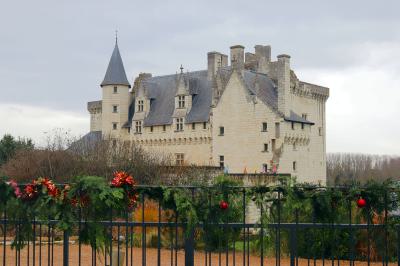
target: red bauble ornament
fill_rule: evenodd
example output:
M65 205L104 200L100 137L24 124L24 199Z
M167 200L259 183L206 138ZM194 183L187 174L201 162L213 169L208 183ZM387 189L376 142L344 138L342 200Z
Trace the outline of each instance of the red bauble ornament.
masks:
M229 206L227 202L222 200L219 205L220 209L224 210L228 209Z
M362 208L366 206L366 200L362 198L359 198L357 201L357 206L360 208Z

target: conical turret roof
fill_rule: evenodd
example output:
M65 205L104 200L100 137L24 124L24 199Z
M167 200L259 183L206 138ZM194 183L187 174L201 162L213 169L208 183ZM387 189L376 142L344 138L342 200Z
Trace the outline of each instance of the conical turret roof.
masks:
M108 66L104 79L100 86L111 85L125 85L130 87L130 84L127 79L124 67L117 43L116 43L111 57Z

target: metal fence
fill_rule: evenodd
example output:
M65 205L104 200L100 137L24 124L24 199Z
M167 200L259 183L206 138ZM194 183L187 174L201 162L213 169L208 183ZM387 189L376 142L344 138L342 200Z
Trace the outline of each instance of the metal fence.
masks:
M182 222L178 213L164 210L159 202L147 199L146 192L141 193L139 206L134 213L130 213L124 218L112 218L101 223L108 233L107 247L101 249L83 244L77 236L88 221L78 220L72 231L62 231L56 228L56 220L17 221L8 219L7 213L2 213L1 226L1 242L0 265L64 265L152 265L187 266L200 265L209 266L216 265L220 266L281 265L301 266L306 265L400 265L400 229L397 223L388 222L389 214L386 207L383 211L381 222L374 222L369 219L362 221L355 218L354 209L350 204L346 210L347 222L335 222L335 218L326 222L318 222L313 215L306 217L301 215L307 211L302 209L286 210L282 207L285 198L278 190L275 208L269 207L251 207L252 200L248 196L249 187L237 187L234 194L228 196L238 202L235 219L214 223L200 222L188 231L188 224ZM33 230L32 238L26 240L22 249L12 249L12 243L21 233L22 225L29 223ZM188 192L188 196L197 197L199 191L208 189L203 187L178 187ZM202 195L207 195L210 208L216 204L210 192ZM270 217L262 222L249 222L249 218L255 218ZM249 208L253 208L252 217L249 217L250 213Z

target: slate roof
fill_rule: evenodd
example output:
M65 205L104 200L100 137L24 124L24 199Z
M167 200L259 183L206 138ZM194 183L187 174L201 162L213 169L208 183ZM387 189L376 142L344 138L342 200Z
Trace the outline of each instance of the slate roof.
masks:
M290 113L289 117L285 117L284 119L285 121L294 122L302 123L307 124L313 125L316 124L312 122L303 118L303 117L297 114L291 110Z
M252 71L244 71L243 77L246 87L250 90L252 94L256 95L263 103L275 110L277 110L278 103L278 99L277 88L273 81L265 74L256 73ZM258 85L258 90L257 88Z
M130 83L128 81L120 53L119 51L118 44L116 43L111 57L109 63L104 79L100 86L111 85L125 85L130 87Z
M135 101L133 98L133 101L131 103L129 107L128 114L128 121L126 122L125 123L122 127L123 128L130 128L132 123L132 119L134 114L135 106Z
M177 83L177 74L172 74L174 75L161 76L149 78L142 81L147 93L147 97L151 98L151 107L147 116L144 120L144 126L172 124L173 120L172 116L175 109L175 103L174 98L176 93ZM207 80L207 71L200 71L190 72L185 75L189 83L189 91L192 96L192 108L185 118L186 123L203 122L208 121L211 107L212 90L211 89L211 82Z
M68 149L70 151L78 153L86 151L92 148L96 143L102 139L102 132L100 131L92 131L86 134L78 140L72 143Z
M177 84L179 80L177 74L152 77L143 80L141 85L146 89L146 96L150 98L151 104L150 110L147 116L144 120L144 126L167 125L173 123L173 116L175 108L175 103L174 98L176 94ZM186 82L189 82L189 89L192 96L192 106L190 111L185 118L185 123L193 123L208 122L210 113L212 101L212 82L207 79L207 70L206 70L185 73ZM275 83L265 74L258 73L248 70L243 70L243 81L250 94L255 95L265 104L278 113L278 92ZM224 67L219 70L219 74L222 80L224 86L226 86L232 71L230 67ZM314 124L291 111L289 117L285 117L285 120L310 124ZM134 108L134 101L133 99L129 112L129 118L128 122L124 124L124 128L131 126Z

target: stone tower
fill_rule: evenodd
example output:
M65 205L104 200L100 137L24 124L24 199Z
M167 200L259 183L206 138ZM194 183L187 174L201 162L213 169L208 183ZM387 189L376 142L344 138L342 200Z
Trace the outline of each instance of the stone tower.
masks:
M115 45L104 79L100 85L102 89L102 131L103 137L117 138L123 134L122 127L125 122L128 121L129 106L131 97L129 91L131 86L127 79L124 67L118 46L117 39Z

